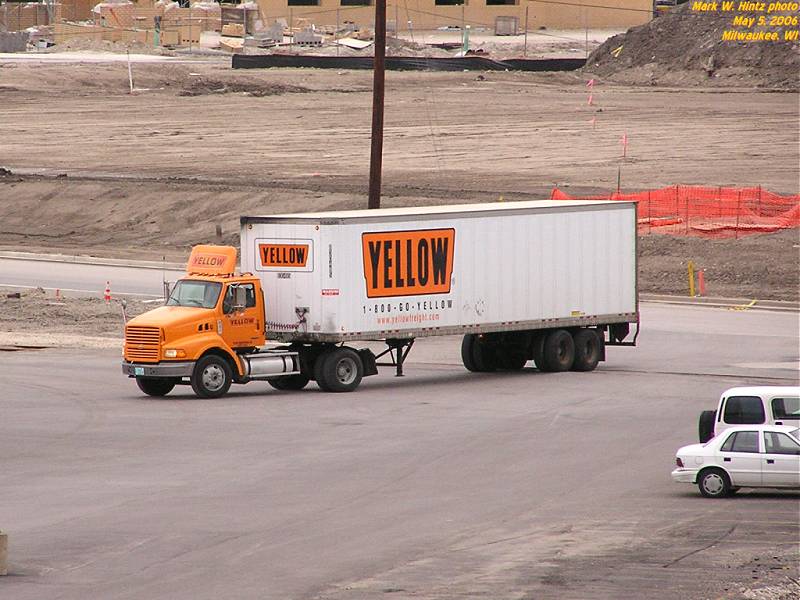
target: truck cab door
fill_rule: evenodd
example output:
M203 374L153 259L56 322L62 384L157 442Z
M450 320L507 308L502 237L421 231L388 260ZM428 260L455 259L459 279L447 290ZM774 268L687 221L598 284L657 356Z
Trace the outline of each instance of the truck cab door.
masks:
M254 283L240 283L227 285L223 303L223 332L222 337L231 348L249 348L264 345L264 335L263 310L259 301ZM242 305L236 306L236 291L237 287L245 293Z

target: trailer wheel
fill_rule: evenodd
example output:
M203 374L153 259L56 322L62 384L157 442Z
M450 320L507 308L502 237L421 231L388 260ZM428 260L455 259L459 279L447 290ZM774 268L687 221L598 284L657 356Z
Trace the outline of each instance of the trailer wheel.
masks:
M477 336L474 334L466 334L463 338L461 348L461 354L462 362L467 370L473 372L479 371L475 363L473 353Z
M699 442L704 443L711 439L714 435L714 429L717 411L702 411L699 420Z
M557 329L550 332L544 342L543 355L545 364L548 371L555 372L561 372L569 370L573 364L575 356L575 345L572 337L570 333L563 329Z
M545 332L535 333L531 342L531 352L534 363L540 372L547 372L548 370L544 360L544 343L548 333L545 329Z
M524 351L518 347L508 345L510 346L501 346L497 352L497 358L498 368L509 371L515 371L522 370L527 362L527 357Z
M295 391L303 389L308 384L310 380L309 378L301 374L296 374L267 380L268 384L277 390L284 391Z
M317 382L323 391L334 392L347 392L355 390L361 382L363 375L363 363L357 352L347 347L339 347L318 357L319 364Z
M473 347L473 354L472 352L473 361L477 371L482 372L492 372L496 370L498 359L495 347L487 343L485 338L477 335Z
M595 331L591 329L580 329L573 337L575 349L574 361L572 366L572 370L577 371L591 371L595 369L599 363L601 352L601 347L599 337Z
M150 396L157 397L162 397L167 395L176 385L176 380L172 378L155 378L137 377L136 380L137 385L142 392Z
M197 396L205 398L217 398L225 395L228 391L232 382L232 369L226 360L218 355L211 354L203 357L196 363L194 370L190 379L193 390Z

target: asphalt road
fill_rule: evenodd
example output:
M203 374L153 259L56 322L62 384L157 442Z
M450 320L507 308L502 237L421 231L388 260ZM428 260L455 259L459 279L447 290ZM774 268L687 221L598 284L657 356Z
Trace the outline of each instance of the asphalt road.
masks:
M766 577L789 591L795 590L800 494L742 490L735 498L718 501L701 498L695 487L670 481L676 447L695 441L698 411L713 407L721 391L738 384L789 384L798 382L797 314L651 305L643 308L643 332L638 349L609 348L608 361L593 373L541 374L531 368L516 374L469 374L459 365L457 338L420 339L402 380L385 373L366 380L355 394L323 394L312 384L303 392L277 392L259 382L240 387L223 400L197 400L182 389L162 401L146 398L120 374L116 352L57 350L0 353L3 392L0 396L0 528L10 536L10 577L0 578L0 598L13 600L187 598L359 600L377 598L729 598Z
M19 288L23 289L41 287L48 290L60 289L63 294L77 296L102 296L107 282L110 282L112 294L120 296L163 297L163 280L174 281L186 271L137 268L105 264L85 264L59 261L10 259L0 257L0 287Z

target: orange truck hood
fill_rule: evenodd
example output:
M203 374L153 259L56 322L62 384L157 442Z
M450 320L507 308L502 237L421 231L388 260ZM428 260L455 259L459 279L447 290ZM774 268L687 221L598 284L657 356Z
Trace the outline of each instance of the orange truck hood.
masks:
M213 318L215 314L214 309L207 309L199 307L167 306L161 306L131 319L127 323L126 325L159 327L166 328L174 328L195 322L201 319L206 319Z

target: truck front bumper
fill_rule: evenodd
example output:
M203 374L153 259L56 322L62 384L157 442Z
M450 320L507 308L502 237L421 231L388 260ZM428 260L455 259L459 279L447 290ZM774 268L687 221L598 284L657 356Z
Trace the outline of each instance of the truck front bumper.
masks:
M131 377L167 377L171 378L178 377L187 377L191 376L195 362L172 362L150 363L134 363L122 360L122 369L123 373Z

